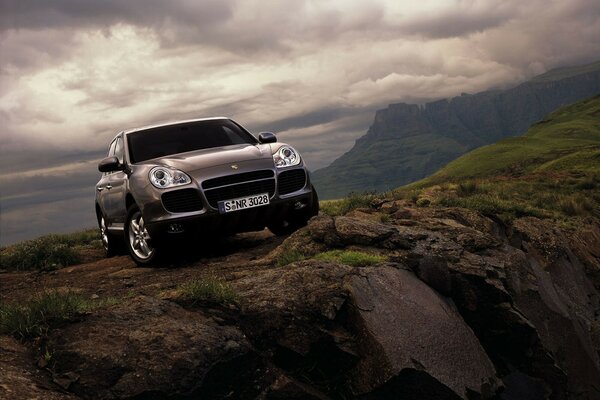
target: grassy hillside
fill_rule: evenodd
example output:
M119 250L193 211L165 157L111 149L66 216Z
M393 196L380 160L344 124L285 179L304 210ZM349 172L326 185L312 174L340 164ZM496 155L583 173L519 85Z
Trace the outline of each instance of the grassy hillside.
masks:
M430 177L395 191L396 196L410 195L436 204L462 206L507 217L534 215L544 217L585 216L600 216L600 95L589 99L561 108L530 128L524 136L505 139L495 144L476 149L452 162Z
M451 161L476 148L495 143L504 138L522 136L530 126L565 104L570 104L600 93L600 62L582 66L554 69L510 89L487 91L471 95L467 94L422 105L397 103L377 111L374 120L367 133L356 141L354 147L327 167L315 171L310 177L321 199L341 198L351 192L364 191L385 191L417 181L431 175Z

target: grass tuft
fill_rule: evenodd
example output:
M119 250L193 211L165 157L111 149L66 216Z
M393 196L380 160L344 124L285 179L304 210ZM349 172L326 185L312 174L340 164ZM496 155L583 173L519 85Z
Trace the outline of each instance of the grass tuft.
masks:
M384 256L371 254L359 251L341 250L333 250L315 255L314 259L335 262L352 266L363 267L384 262L388 260L388 258Z
M82 295L72 292L48 291L19 303L0 303L0 334L10 335L20 339L27 339L44 335L47 331L75 318L80 314L91 310L95 308L116 303L116 299L108 299L104 301L95 301L86 299Z
M423 207L421 208L428 207L431 205L431 200L428 198L418 198L418 199L415 204L416 204L417 207Z
M351 193L345 198L337 200L328 200L320 202L320 209L323 213L334 216L344 215L353 210L359 208L370 208L377 195L373 192L366 192L364 193Z
M583 216L587 215L594 210L594 205L592 201L588 198L583 196L569 196L558 199L558 204L561 211L565 214L571 216Z
M297 261L301 261L307 258L303 253L297 250L293 249L286 249L277 257L276 264L278 267L282 267Z
M49 270L80 263L81 259L77 249L84 247L88 247L101 248L101 242L97 230L89 230L80 232L68 234L53 234L40 237L36 239L26 241L0 249L0 269L17 270Z
M458 195L461 196L467 196L472 195L478 192L478 185L473 181L466 181L458 184L456 190Z
M196 279L184 284L179 288L179 292L183 299L190 302L193 305L201 302L224 303L231 303L236 301L237 295L233 289L223 280L213 277L206 278Z

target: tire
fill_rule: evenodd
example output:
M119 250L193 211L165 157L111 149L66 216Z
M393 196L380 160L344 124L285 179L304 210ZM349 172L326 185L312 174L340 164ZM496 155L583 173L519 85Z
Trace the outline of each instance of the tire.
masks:
M267 226L270 231L277 236L282 236L289 235L307 224L308 220L314 216L318 215L319 209L319 202L317 193L313 186L311 186L312 191L312 195L310 203L305 209L297 213L292 213L285 219L272 223Z
M105 257L112 257L117 255L122 254L123 248L123 242L122 238L116 235L109 233L107 229L105 219L103 215L99 214L98 222L102 244L105 252Z
M314 187L314 186L311 185L312 193L311 203L309 207L309 215L308 219L312 218L313 216L317 216L319 212L320 208L319 200L318 195Z
M158 258L158 251L150 242L151 239L144 225L143 217L139 208L136 204L132 204L128 209L125 227L125 238L126 246L132 259L140 266L149 266L155 263Z

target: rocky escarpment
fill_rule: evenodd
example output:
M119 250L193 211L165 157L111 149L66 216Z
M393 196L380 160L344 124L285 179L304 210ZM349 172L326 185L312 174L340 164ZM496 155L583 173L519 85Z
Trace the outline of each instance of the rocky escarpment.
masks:
M181 269L138 270L137 279L149 279L141 292L48 333L45 346L52 351L52 363L45 368L63 388L52 392L54 396L113 399L134 398L383 399L591 399L600 398L600 341L599 226L593 222L577 231L565 231L544 220L522 218L508 226L464 209L412 208L401 202L387 202L340 217L318 216L278 246L250 260L236 254L237 263L224 265L217 271L239 295L233 304L187 304L165 292L156 291L157 284L181 279ZM357 266L314 257L334 248L384 256L385 261ZM280 261L290 254L302 255L286 266ZM5 381L0 386L0 393L14 383ZM192 271L201 275L203 266L197 265ZM118 276L132 275L124 269Z
M450 99L445 99L420 105L400 103L392 104L376 113L373 123L365 135L357 140L353 148L325 168L315 171L313 182L322 198L340 198L351 192L361 192L366 190L386 191L429 176L451 161L475 148L496 142L506 137L521 135L532 125L557 108L600 93L600 62L583 67L551 71L511 89L481 92L473 95L466 94Z

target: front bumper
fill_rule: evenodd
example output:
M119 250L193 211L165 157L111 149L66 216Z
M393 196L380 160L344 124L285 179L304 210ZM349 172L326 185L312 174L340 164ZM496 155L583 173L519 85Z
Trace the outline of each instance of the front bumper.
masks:
M312 188L308 174L305 167L301 165L280 171L274 168L269 170L273 173L272 178L249 182L238 182L233 184L226 182L221 186L206 185L206 181L220 184L224 176L216 172L212 174L203 171L207 179L199 179L193 176L194 181L191 185L166 191L158 191L150 198L143 202L144 206L142 210L148 231L153 239L167 235L172 236L181 233L206 234L218 233L232 233L261 230L272 222L284 220L291 213L302 212L312 206ZM225 197L220 200L242 197L232 193L240 193L239 188L244 189L243 196L269 192L270 196L270 205L223 214L219 214L215 193ZM197 195L198 209L193 211L173 212L168 210L171 205L165 206L164 197L165 193L173 192L187 190L189 194ZM305 179L303 183L297 180L291 190L288 182L280 178L284 172L289 176L295 172L296 177L301 170L305 172ZM225 176L227 178L235 176L245 176L254 172L250 165L243 165L240 171ZM273 188L263 183L270 179L274 181ZM264 169L260 171L269 171Z

